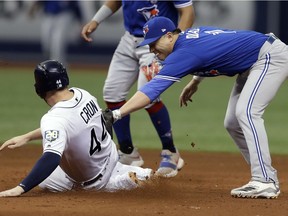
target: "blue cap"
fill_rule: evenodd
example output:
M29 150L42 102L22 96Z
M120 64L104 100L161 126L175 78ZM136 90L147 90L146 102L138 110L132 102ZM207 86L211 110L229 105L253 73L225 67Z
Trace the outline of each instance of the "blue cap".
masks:
M136 47L144 46L150 44L154 42L164 35L168 32L171 32L175 30L176 28L174 24L169 18L163 17L157 16L159 17L155 17L146 22L143 28L144 37L144 41L143 41Z

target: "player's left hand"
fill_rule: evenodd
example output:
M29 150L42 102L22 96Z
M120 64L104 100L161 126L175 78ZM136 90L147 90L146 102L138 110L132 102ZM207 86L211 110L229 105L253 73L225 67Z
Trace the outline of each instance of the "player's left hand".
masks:
M29 140L26 135L20 135L22 136L17 136L8 140L2 144L1 148L0 146L0 151L6 147L10 148L11 149L12 149L25 145Z
M187 106L188 105L187 103L188 101L192 102L192 96L198 89L198 82L197 84L193 82L192 82L188 84L187 84L182 91L179 98L180 107L184 106L183 105Z
M85 25L84 26L82 29L81 34L82 38L86 41L88 42L92 42L94 40L90 37L89 36L90 34L94 32L97 28L99 24L95 21L91 20L93 21L91 21Z
M24 194L24 191L22 187L18 186L15 187L11 189L0 192L0 197L11 197L20 196L23 192Z
M114 120L112 110L111 110L107 108L108 109L105 109L102 113L104 117L106 129L110 135L113 140L113 126Z

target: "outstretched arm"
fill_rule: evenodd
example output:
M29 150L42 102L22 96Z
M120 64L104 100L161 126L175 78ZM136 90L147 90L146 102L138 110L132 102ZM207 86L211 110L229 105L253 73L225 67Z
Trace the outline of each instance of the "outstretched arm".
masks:
M133 96L133 97L126 102L120 109L120 110L122 117L128 115L128 114L141 109L148 105L151 102L148 96L142 92L141 91L137 91Z
M41 129L39 128L25 134L18 136L12 138L3 143L1 147L0 146L0 151L6 147L13 149L24 145L28 143L29 141L41 139L42 138Z
M60 164L61 156L55 153L47 152L45 152L38 161L33 168L28 176L17 186L11 189L0 192L0 197L12 197L19 196L24 193L27 192L39 184L47 178L57 167Z
M141 109L148 105L151 101L149 97L147 95L140 91L137 91L132 97L132 98L127 101L120 109L113 110L112 113L112 119L110 116L106 117L106 120L109 119L110 123L111 124L115 122L125 116L133 112ZM109 113L108 115L110 115ZM104 114L105 116L105 113Z

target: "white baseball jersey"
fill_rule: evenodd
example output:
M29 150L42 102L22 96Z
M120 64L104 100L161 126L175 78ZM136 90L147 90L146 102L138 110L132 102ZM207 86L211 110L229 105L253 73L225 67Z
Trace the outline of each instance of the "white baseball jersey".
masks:
M101 110L95 97L91 96L88 92L77 88L71 88L70 90L74 92L74 96L71 100L59 102L48 111L48 113L43 116L41 122L41 128L43 139L43 146L44 152L51 152L59 154L62 157L60 165L67 175L76 181L86 181L94 177L104 169L107 162L107 159L116 147L111 141L111 137L106 130Z
M60 164L52 174L38 186L56 191L70 190L76 186L80 186L86 189L94 188L95 189L103 189L109 191L114 191L120 189L131 189L137 186L129 177L129 172L136 172L138 178L143 179L150 176L152 170L123 165L118 162L117 148L106 129L101 109L97 103L97 99L86 91L78 88L72 88L69 90L74 92L73 98L66 101L61 101L54 105L41 119L41 130L43 138L43 151L55 153L61 156L61 160ZM95 177L98 180L94 181Z

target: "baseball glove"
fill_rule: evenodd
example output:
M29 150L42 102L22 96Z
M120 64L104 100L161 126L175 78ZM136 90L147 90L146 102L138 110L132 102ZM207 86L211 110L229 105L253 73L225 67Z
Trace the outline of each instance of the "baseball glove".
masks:
M112 128L114 120L112 111L110 109L106 108L102 113L104 117L106 129L110 135L113 140L113 126Z
M152 63L146 66L147 65L145 65L141 67L141 71L143 72L146 77L147 80L149 81L158 74L160 70L161 70L163 66L162 65L157 59L153 59Z

